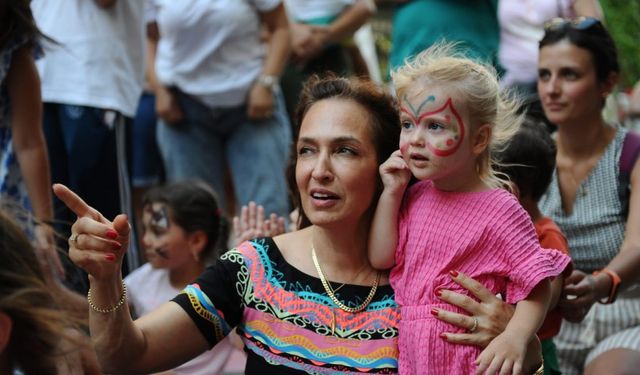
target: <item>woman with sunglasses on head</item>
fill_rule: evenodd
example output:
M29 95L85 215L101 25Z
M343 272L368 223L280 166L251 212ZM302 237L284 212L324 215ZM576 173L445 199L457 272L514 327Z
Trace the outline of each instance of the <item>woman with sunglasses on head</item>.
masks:
M598 0L499 0L498 5L498 19L500 26L499 63L506 70L501 80L501 86L513 88L522 97L536 96L536 90L538 42L544 33L543 28L545 21L554 17L583 16L590 16L601 19L603 14Z
M557 19L548 23L541 41L538 68L538 90L547 118L559 127L556 135L557 149L557 169L549 189L540 202L541 210L556 222L566 235L575 267L574 271L565 281L564 293L559 303L566 321L555 340L563 374L623 374L636 373L640 367L640 289L638 285L640 261L640 162L634 160L629 167L629 182L622 181L620 161L623 157L623 144L629 130L604 121L601 111L606 99L616 83L619 72L616 47L609 33L597 19L581 18L571 21ZM630 182L630 193L626 187Z
M90 323L93 343L103 369L110 373L141 373L171 368L211 348L236 325L248 355L246 374L289 374L309 372L316 374L356 373L385 374L397 373L399 309L388 281L388 273L375 270L367 260L367 240L373 212L382 188L378 167L397 147L400 129L398 112L390 96L383 93L371 83L343 78L315 78L305 85L296 118L298 125L291 171L300 215L299 231L244 242L221 257L177 297L136 321L132 321L126 303L126 290L121 286L120 265L129 237L127 218L120 215L110 222L64 186L56 185L53 191L78 215L69 244L71 259L90 274ZM442 309L437 317L464 329L453 328L434 339L484 347L503 330L513 313L513 307L501 301L481 285L458 272L452 279L470 292L469 297L443 289L440 298L467 311L469 316ZM526 374L541 373L539 342L532 339L525 366Z

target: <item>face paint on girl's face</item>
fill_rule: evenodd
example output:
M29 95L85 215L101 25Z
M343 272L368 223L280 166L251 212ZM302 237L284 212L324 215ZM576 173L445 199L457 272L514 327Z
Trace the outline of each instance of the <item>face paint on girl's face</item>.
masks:
M167 211L167 207L164 205L150 205L149 208L151 215L150 225L156 227L156 228L164 231L168 230L170 226L170 222Z
M420 125L424 125L429 131L423 138L424 144L434 155L442 157L450 156L457 150L464 139L465 133L465 126L463 120L454 106L451 98L449 96L444 103L438 107L434 106L440 104L434 95L431 95L425 100L419 103L417 111L405 95L403 99L402 113L400 117L407 117L402 121L403 133L414 131ZM402 137L400 143L400 149L403 156L409 145L411 138ZM423 107L425 107L424 111L420 112ZM436 105L427 105L431 103Z

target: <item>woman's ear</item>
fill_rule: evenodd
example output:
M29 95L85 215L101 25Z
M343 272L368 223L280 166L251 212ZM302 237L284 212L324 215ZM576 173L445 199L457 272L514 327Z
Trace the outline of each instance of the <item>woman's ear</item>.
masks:
M608 76L605 81L601 83L601 94L603 99L606 99L610 93L611 93L618 82L619 75L615 72L611 72Z
M203 251L208 241L208 237L206 233L201 230L197 230L189 235L189 250L193 256L196 261L200 261L200 255Z
M472 151L474 155L479 155L485 151L488 147L491 139L492 129L490 124L483 124L476 130L471 140L472 142Z
M0 353L4 352L10 341L12 328L12 321L10 317L6 314L0 311Z

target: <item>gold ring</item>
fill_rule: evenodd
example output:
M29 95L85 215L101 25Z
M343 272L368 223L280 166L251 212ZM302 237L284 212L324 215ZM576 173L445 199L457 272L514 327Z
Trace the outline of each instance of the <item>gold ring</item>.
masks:
M78 235L77 233L72 233L72 234L69 238L69 242L73 243L75 245L77 243L77 239Z
M473 317L473 323L472 327L468 329L472 334L477 328L478 324L478 319L475 317Z

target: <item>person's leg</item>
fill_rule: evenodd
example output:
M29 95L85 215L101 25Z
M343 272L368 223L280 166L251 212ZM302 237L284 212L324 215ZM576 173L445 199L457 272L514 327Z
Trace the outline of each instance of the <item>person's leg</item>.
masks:
M629 374L636 374L640 372L640 298L618 298L615 304L594 306L598 313L598 337L596 337L597 344L586 359L585 364L585 374L592 375L605 373L614 375Z
M628 349L613 349L602 354L593 360L585 369L584 375L598 375L602 374L617 375L629 375L638 374L640 371L640 351Z
M143 93L139 102L136 115L132 127L132 135L130 138L131 179L132 191L132 202L134 214L134 220L137 237L138 248L142 249L141 239L142 237L142 229L141 225L142 215L142 203L143 197L147 190L161 181L161 169L162 163L158 148L156 141L156 136L157 118L155 112L155 99L154 95L147 93ZM141 251L141 261L144 261L144 252Z
M115 124L116 114L106 116L106 111L102 109L82 106L68 105L61 105L62 126L68 157L67 165L69 176L69 187L83 198L90 205L99 211L108 219L112 219L121 212L120 200L117 150Z
M246 116L246 110L242 108L237 110L225 119L225 123L235 124L235 130L231 134L226 147L226 152L236 195L238 206L248 204L250 200L263 205L266 214L275 213L286 218L289 212L288 195L288 187L285 174L291 147L291 130L287 117L282 96L279 92L276 96L276 107L272 116L268 119L260 121L251 121Z
M557 354L562 374L567 375L583 375L583 370L584 362L589 352L595 344L593 338L595 335L593 324L593 318L589 315L593 312L589 312L582 323L571 323L563 320L560 333L553 339L557 349Z
M68 161L67 151L62 125L63 119L61 115L62 109L62 105L53 103L43 103L43 130L47 146L50 166L51 179L52 183L61 183L69 186L69 178L67 165ZM55 223L54 227L61 236L68 237L70 233L70 226L74 218L61 201L54 196L54 219Z
M211 110L202 104L183 94L178 94L179 102L185 117L179 124L168 124L163 121L158 122L157 137L158 145L165 169L167 181L177 181L192 178L199 178L211 185L218 195L218 201L222 209L226 210L227 205L225 199L223 177L224 168L223 139L219 136L217 120L219 113Z

